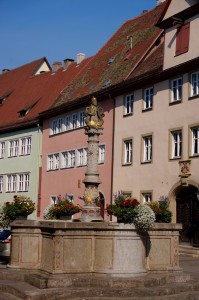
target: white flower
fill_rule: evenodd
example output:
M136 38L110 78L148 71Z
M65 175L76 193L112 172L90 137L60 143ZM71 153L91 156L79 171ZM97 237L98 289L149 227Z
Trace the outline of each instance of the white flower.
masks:
M149 230L153 225L155 221L155 214L151 208L147 205L138 205L135 209L135 213L134 217L133 222L137 230L141 232L145 232Z

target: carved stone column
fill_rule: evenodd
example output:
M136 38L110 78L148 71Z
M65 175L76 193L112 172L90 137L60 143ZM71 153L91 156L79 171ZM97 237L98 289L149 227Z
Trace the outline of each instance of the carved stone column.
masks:
M85 185L85 189L83 197L84 203L80 220L85 222L98 221L103 220L100 214L100 207L98 206L99 200L99 194L98 187L101 182L99 178L98 166L99 146L98 148L99 142L99 136L104 132L102 127L103 123L103 109L97 105L97 100L94 96L91 101L91 105L86 108L85 115L85 121L86 125L85 129L85 133L88 137L87 167L85 175L83 182Z

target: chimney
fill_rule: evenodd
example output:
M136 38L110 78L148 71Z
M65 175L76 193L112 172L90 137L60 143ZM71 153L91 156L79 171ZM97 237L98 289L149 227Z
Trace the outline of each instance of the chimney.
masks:
M64 60L64 69L67 69L69 65L73 62L74 62L74 60L69 58L68 58Z
M11 69L3 69L2 72L2 74L8 73L10 70Z
M61 68L62 68L62 63L57 61L52 64L52 68L53 72L55 72Z
M158 6L164 2L166 1L164 0L156 0L156 6Z
M84 53L80 53L78 54L77 55L77 64L79 65L85 58L85 54Z

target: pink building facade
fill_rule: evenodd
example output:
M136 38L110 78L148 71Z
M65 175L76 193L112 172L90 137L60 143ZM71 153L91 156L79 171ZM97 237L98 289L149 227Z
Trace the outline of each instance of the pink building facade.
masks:
M72 110L67 109L59 115L48 117L43 121L42 155L41 189L40 214L40 218L42 218L45 208L56 201L59 196L64 197L66 194L76 204L80 204L81 206L85 203L79 198L83 196L84 188L85 187L83 181L86 170L87 150L87 137L84 131L83 115L86 106L83 107L77 106ZM103 213L103 209L106 205L106 203L110 203L112 195L112 154L113 118L113 101L110 97L101 101L98 98L98 103L104 110L104 126L103 134L99 138L99 175L102 183L99 186L100 195L102 210L102 214L105 219L108 217ZM75 215L75 219L80 216Z

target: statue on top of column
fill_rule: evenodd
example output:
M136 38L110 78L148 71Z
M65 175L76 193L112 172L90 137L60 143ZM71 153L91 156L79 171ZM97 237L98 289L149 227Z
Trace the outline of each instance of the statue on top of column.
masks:
M103 109L97 105L97 99L94 97L92 97L91 101L91 105L88 107L86 107L85 114L85 122L87 127L92 127L97 129L102 127L103 123L104 123L103 118L104 116Z

